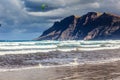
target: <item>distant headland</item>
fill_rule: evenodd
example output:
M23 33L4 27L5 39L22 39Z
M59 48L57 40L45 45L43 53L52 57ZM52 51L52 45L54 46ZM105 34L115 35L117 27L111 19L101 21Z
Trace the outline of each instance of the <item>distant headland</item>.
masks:
M88 13L80 17L80 16L71 15L71 16L65 18L59 22L55 22L54 25L47 30L43 32L44 33L35 40L93 40L100 39L98 40L109 39L120 39L120 16L118 15L113 14L104 12L105 13L93 12L88 12Z

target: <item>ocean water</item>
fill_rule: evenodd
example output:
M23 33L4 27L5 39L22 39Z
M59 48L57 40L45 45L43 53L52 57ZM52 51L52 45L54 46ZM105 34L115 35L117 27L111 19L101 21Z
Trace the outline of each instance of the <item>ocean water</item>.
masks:
M20 40L22 41L0 41L0 55L9 54L25 54L34 53L43 52L58 51L68 52L73 51L90 51L97 50L112 49L116 49L120 48L120 40L116 40L102 41L74 41L76 40L70 41L49 41L51 40L45 41L24 41Z
M120 40L115 40L97 41L85 41L81 40L75 41L77 40L58 41L49 40L39 41L22 41L24 40L18 41L6 41L2 40L4 41L0 41L0 59L3 61L0 61L0 68L2 64L3 68L5 66L11 67L16 66L27 65L36 64L40 67L43 68L50 66L48 67L59 66L67 65L65 66L71 65L71 66L80 64L89 63L101 63L105 62L112 61L120 60L120 52L109 52L109 53L102 51L101 53L101 49L102 50L120 49ZM30 55L31 54L33 55ZM17 61L19 62L16 62Z
M32 53L43 52L58 51L68 52L71 51L90 51L97 50L112 49L116 49L120 48L120 40L116 40L102 41L74 41L76 40L70 41L49 41L51 40L45 41L24 41L20 40L22 41L0 41L0 55L9 54L27 54Z

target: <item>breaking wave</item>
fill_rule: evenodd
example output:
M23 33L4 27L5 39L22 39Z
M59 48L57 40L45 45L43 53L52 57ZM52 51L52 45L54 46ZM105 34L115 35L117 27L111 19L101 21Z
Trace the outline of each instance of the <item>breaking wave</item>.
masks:
M0 42L0 55L9 54L23 54L34 53L43 52L58 51L68 52L71 51L88 51L97 50L112 49L119 49L120 47L120 41L118 40L101 41L75 41L77 40L68 41L70 40L66 41L53 41L47 40L49 41L44 40L46 41L20 41L18 42L14 41L10 42L12 41L6 41L8 42L4 41Z

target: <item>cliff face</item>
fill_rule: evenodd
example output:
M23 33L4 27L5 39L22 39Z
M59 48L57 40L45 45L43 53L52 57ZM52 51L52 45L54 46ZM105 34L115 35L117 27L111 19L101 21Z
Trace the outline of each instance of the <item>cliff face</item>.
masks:
M83 40L99 39L120 39L120 16L115 15L108 13L100 13L94 12L91 12L87 13L87 14L80 17L79 16L75 16L73 15L68 17L64 19L59 22L55 22L53 26L47 30L43 32L43 33L39 38L38 36L37 40L81 40L85 39Z

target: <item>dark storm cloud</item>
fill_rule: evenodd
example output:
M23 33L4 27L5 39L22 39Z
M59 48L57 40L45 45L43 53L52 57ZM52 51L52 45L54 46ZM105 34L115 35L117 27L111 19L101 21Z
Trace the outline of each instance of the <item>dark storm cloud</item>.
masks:
M57 9L58 7L49 6L48 8L48 4L43 2L37 2L26 0L24 2L24 6L25 5L27 11L31 11L35 12L40 11L48 11L52 9ZM42 5L45 4L45 9L43 10L41 5Z
M77 4L80 4L81 1L79 0L74 0L76 1L71 0L67 1L68 0L51 0L53 1L49 0L22 0L24 1L24 5L25 5L27 11L34 11L32 12L36 11L34 12L42 11L43 12L57 9L61 8L65 8L66 7L71 6L71 7ZM44 10L42 9L41 8L42 3L43 4L47 5L46 6Z
M82 12L86 9L89 10L91 8L99 8L99 2L98 4L97 0L86 0L88 1L84 0L68 0L70 1L66 0L51 0L53 1L49 0L23 0L24 2L25 8L28 12L28 14L35 16L39 16L50 17L48 16L55 17L59 17L57 16L61 17L65 17L73 14L77 14L80 13L78 14L84 13ZM43 5L41 4L46 4L47 6L47 8L45 10L41 10L40 5Z

